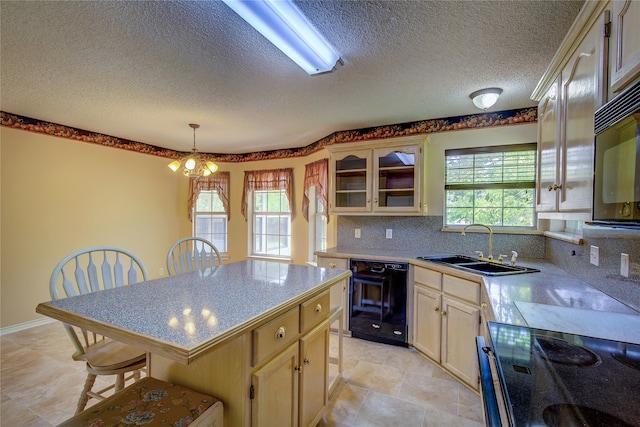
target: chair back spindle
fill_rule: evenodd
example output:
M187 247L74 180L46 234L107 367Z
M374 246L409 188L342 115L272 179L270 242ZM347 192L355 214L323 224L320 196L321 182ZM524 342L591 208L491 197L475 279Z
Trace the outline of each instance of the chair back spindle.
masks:
M221 254L217 248L209 241L205 239L197 237L187 237L179 240L172 245L167 254L167 268L168 274L172 275L214 267L223 263Z

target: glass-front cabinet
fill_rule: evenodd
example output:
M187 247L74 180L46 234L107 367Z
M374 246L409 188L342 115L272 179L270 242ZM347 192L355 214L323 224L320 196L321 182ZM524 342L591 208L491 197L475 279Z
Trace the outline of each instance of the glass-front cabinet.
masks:
M336 147L329 147L330 157L331 195L330 208L331 214L390 214L419 215L424 214L424 152L425 148L424 137L418 140L413 136L412 141L403 138L399 141L378 141L370 143L342 144Z
M370 205L371 193L370 183L371 171L370 150L358 150L351 152L338 153L332 161L335 171L333 175L335 183L333 187L335 190L333 207L347 211L358 212L364 212L368 210Z

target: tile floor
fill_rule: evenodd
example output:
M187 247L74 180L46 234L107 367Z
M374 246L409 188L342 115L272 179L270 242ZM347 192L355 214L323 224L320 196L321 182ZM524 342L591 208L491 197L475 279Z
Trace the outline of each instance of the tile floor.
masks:
M331 397L329 409L319 426L469 426L478 427L483 426L480 397L458 383L446 373L411 349L385 345L351 338L344 338L344 376ZM70 341L60 324L52 323L26 330L3 335L0 340L0 426L42 427L56 425L73 415L79 393L86 376L84 365L71 359L72 349ZM336 348L332 339L332 354Z

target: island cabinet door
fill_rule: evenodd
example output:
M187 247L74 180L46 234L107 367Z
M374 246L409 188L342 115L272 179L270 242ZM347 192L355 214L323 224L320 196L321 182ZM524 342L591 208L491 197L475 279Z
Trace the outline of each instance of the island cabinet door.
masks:
M295 342L279 354L272 360L253 374L251 395L252 426L266 427L273 426L297 426L298 418L299 344Z
M324 413L328 402L328 378L329 324L327 320L300 339L300 358L302 366L301 370L299 411L300 427L316 426Z

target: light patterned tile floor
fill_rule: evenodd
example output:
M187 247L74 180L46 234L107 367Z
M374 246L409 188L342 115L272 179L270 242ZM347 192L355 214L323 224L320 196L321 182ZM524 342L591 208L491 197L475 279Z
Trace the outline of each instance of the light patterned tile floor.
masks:
M330 407L318 426L415 426L419 427L446 426L479 427L483 426L480 397L459 383L414 350L344 337L343 378L330 398ZM86 375L83 364L70 359L73 352L71 342L60 324L53 323L5 335L0 338L0 426L41 427L56 425L72 416ZM332 335L332 355L337 352L336 337Z

